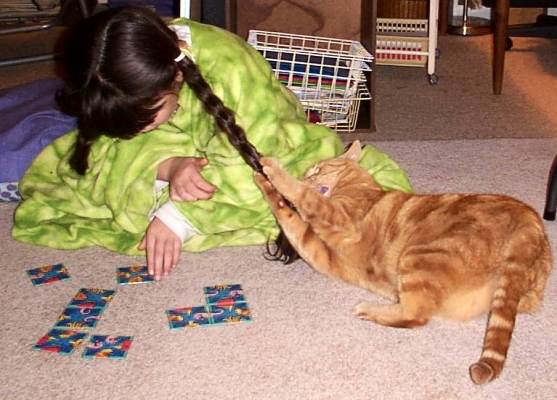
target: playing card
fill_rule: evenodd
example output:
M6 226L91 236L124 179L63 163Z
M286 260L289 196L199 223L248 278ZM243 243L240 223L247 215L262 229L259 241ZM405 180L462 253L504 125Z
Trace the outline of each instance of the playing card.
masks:
M231 284L229 285L222 285L208 286L204 288L204 292L207 304L212 306L212 304L225 307L226 306L230 306L235 303L241 303L246 301L243 292L242 286L239 284Z
M98 307L102 308L106 306L110 302L111 302L115 293L115 290L100 289L94 288L81 288L72 299L68 305L68 306L83 307Z
M30 269L26 271L31 280L34 285L38 285L47 284L62 280L68 279L70 278L69 273L67 269L63 264L59 263L59 264L46 265L41 267Z
M85 358L107 358L120 359L125 357L132 343L132 336L120 336L98 335L91 335L89 344L86 346L82 355Z
M117 280L118 284L123 285L127 284L129 285L154 282L154 277L148 274L147 266L134 265L129 267L119 267L117 270Z
M208 308L210 314L211 324L229 323L246 322L251 321L251 311L246 303L236 303L232 305L224 307L213 305L209 305Z
M33 347L33 349L57 353L66 355L72 353L75 349L81 345L88 333L73 330L57 329L52 329L37 342Z
M210 323L208 310L203 306L196 306L192 307L185 307L172 309L166 311L170 328L172 329L188 327L196 327L206 325Z
M61 327L75 329L83 329L92 328L96 326L103 310L102 308L86 307L66 307L63 312L59 317L54 327L60 328Z

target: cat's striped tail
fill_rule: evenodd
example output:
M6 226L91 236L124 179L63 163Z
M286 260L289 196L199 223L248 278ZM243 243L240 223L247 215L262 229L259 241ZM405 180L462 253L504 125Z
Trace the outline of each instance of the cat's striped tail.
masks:
M510 283L513 281L508 277L502 277L497 288L494 293L491 305L491 310L488 320L485 338L481 356L478 362L471 365L469 369L471 379L477 384L484 384L489 382L499 376L503 368L507 355L515 323L520 297L520 290Z

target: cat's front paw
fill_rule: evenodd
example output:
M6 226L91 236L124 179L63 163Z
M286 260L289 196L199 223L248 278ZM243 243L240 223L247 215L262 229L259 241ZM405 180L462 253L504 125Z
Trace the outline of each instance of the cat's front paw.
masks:
M264 157L260 159L260 162L263 167L263 172L271 182L279 175L281 174L282 170L280 163L276 159L268 157Z
M271 206L275 210L284 207L285 205L283 197L279 194L272 184L263 174L258 173L254 175L256 184L260 189Z
M299 183L296 179L292 177L285 171L277 160L273 158L263 157L260 161L263 167L263 172L278 192L288 198L292 201L298 187Z

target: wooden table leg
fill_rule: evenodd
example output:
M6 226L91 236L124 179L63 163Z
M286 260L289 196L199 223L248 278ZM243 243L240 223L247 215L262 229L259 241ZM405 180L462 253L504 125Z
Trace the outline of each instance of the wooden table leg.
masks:
M447 34L448 26L448 20L449 8L450 0L440 0L439 3L438 29L438 31L439 35L443 35Z
M492 65L493 71L493 93L497 95L501 94L503 81L506 44L506 38L508 25L510 2L510 0L496 0L495 17L495 28L493 44L494 48Z
M227 30L234 33L238 33L237 30L237 0L225 0L225 26Z

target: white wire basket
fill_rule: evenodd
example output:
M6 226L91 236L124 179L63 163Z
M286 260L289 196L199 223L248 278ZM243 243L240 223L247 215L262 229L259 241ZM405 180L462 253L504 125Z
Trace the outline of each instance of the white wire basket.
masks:
M300 100L310 121L328 126L340 132L351 132L355 130L360 104L363 100L371 101L371 95L366 85L365 71L370 73L373 57L360 42L347 40L255 30L250 30L248 38L248 42L259 51L269 63L277 78L291 90Z

